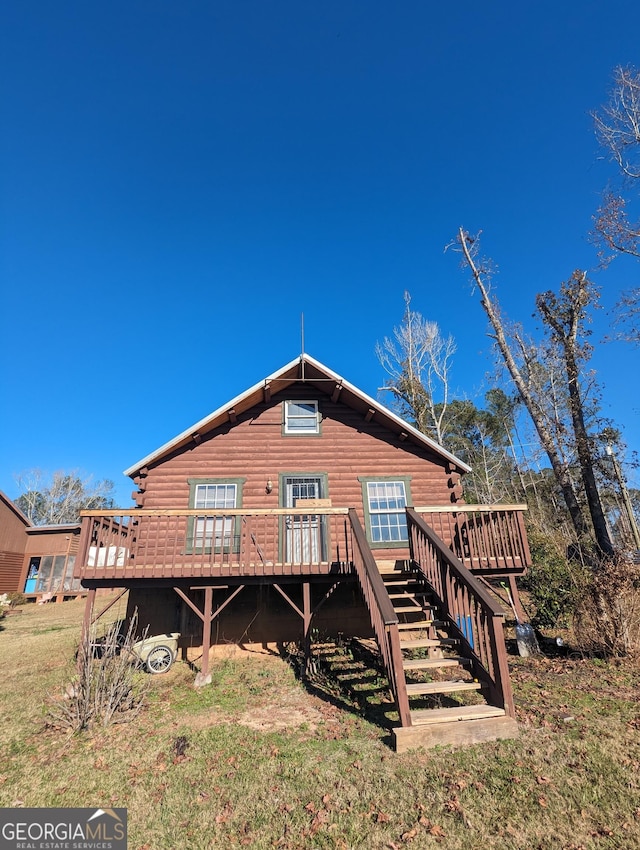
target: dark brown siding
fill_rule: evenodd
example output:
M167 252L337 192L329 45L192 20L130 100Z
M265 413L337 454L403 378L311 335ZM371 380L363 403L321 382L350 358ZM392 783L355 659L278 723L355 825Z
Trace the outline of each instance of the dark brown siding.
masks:
M239 643L284 642L301 640L303 630L301 619L275 589L266 585L246 587L213 622L211 639L213 644ZM150 635L176 631L181 633L180 646L202 646L202 622L171 588L152 588L147 589L133 588L129 593L127 618L137 609L140 632L147 628ZM312 629L317 639L337 635L369 637L373 634L368 614L356 585L350 584L338 588L328 601L322 606L312 620ZM286 588L287 593L302 606L300 586L289 584ZM314 605L328 589L326 585L312 587L312 600ZM203 609L203 594L192 590L189 595L199 608ZM224 600L226 592L214 592L214 609Z
M303 385L297 385L274 397L269 405L259 405L233 423L222 427L149 470L142 482L144 490L143 503L144 509L189 507L189 478L243 478L242 508L280 507L279 478L280 473L326 473L328 477L328 497L334 507L355 507L364 523L361 476L406 476L410 478L411 501L415 505L433 505L450 504L452 500L452 483L446 467L446 461L434 452L407 439L402 440L374 420L367 423L361 414ZM282 400L318 398L322 417L321 434L317 436L283 436L282 431ZM274 484L270 495L265 491L268 479ZM399 549L389 554L403 558Z
M41 528L31 529L27 535L26 556L73 554L77 553L79 538L79 527L52 530Z
M22 590L20 583L26 543L25 521L8 503L3 496L0 496L0 593Z

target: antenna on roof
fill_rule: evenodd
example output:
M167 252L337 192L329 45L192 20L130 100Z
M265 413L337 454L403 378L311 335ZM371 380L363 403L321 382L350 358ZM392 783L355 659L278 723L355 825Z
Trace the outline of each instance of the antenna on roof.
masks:
M303 382L305 378L304 373L304 346L305 348L304 341L304 315L305 314L301 313L301 378Z

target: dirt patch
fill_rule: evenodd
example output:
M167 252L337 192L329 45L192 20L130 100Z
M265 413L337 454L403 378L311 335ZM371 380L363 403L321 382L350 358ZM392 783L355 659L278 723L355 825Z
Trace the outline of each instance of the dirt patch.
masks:
M287 704L271 704L244 713L235 720L240 725L259 731L280 731L286 729L295 728L306 725L309 731L315 731L318 724L324 720L322 713L312 707L301 702L297 705Z
M310 695L293 689L281 692L278 701L270 701L246 710L236 716L217 710L215 707L184 718L185 722L194 729L204 729L208 727L223 724L237 724L257 731L268 732L304 727L309 731L315 731L320 724L337 723L337 710Z

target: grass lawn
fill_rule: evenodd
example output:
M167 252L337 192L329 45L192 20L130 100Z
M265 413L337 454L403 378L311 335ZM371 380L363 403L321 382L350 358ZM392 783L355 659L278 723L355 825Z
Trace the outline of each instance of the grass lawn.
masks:
M151 678L146 708L135 721L74 735L45 728L48 700L70 681L84 603L80 600L58 604L21 606L0 622L0 806L75 806L128 808L129 847L148 850L251 847L296 850L304 848L510 848L514 850L640 847L640 669L634 662L604 662L592 659L510 659L521 732L519 739L454 750L442 749L397 755L389 747L389 722L394 717L384 681L366 663L366 657L346 651L325 662L310 689L299 682L290 665L272 653L231 650L212 661L213 684L196 692L192 668L180 661L166 674Z

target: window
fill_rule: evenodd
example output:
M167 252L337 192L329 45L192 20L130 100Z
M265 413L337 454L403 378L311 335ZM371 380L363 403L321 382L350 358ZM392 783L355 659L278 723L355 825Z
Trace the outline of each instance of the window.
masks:
M226 552L237 551L239 547L239 535L237 529L239 517L224 516L225 509L234 509L240 506L239 494L243 480L235 479L202 480L189 480L191 490L190 497L190 507L204 512L202 516L190 517L188 533L187 548L189 552ZM221 515L214 515L213 512L220 512Z
M284 402L284 433L288 435L299 435L320 434L320 419L317 401L290 400Z
M408 535L405 509L407 505L408 478L379 480L369 479L362 479L365 514L371 546L388 546L392 547L397 544L406 544L408 540Z

